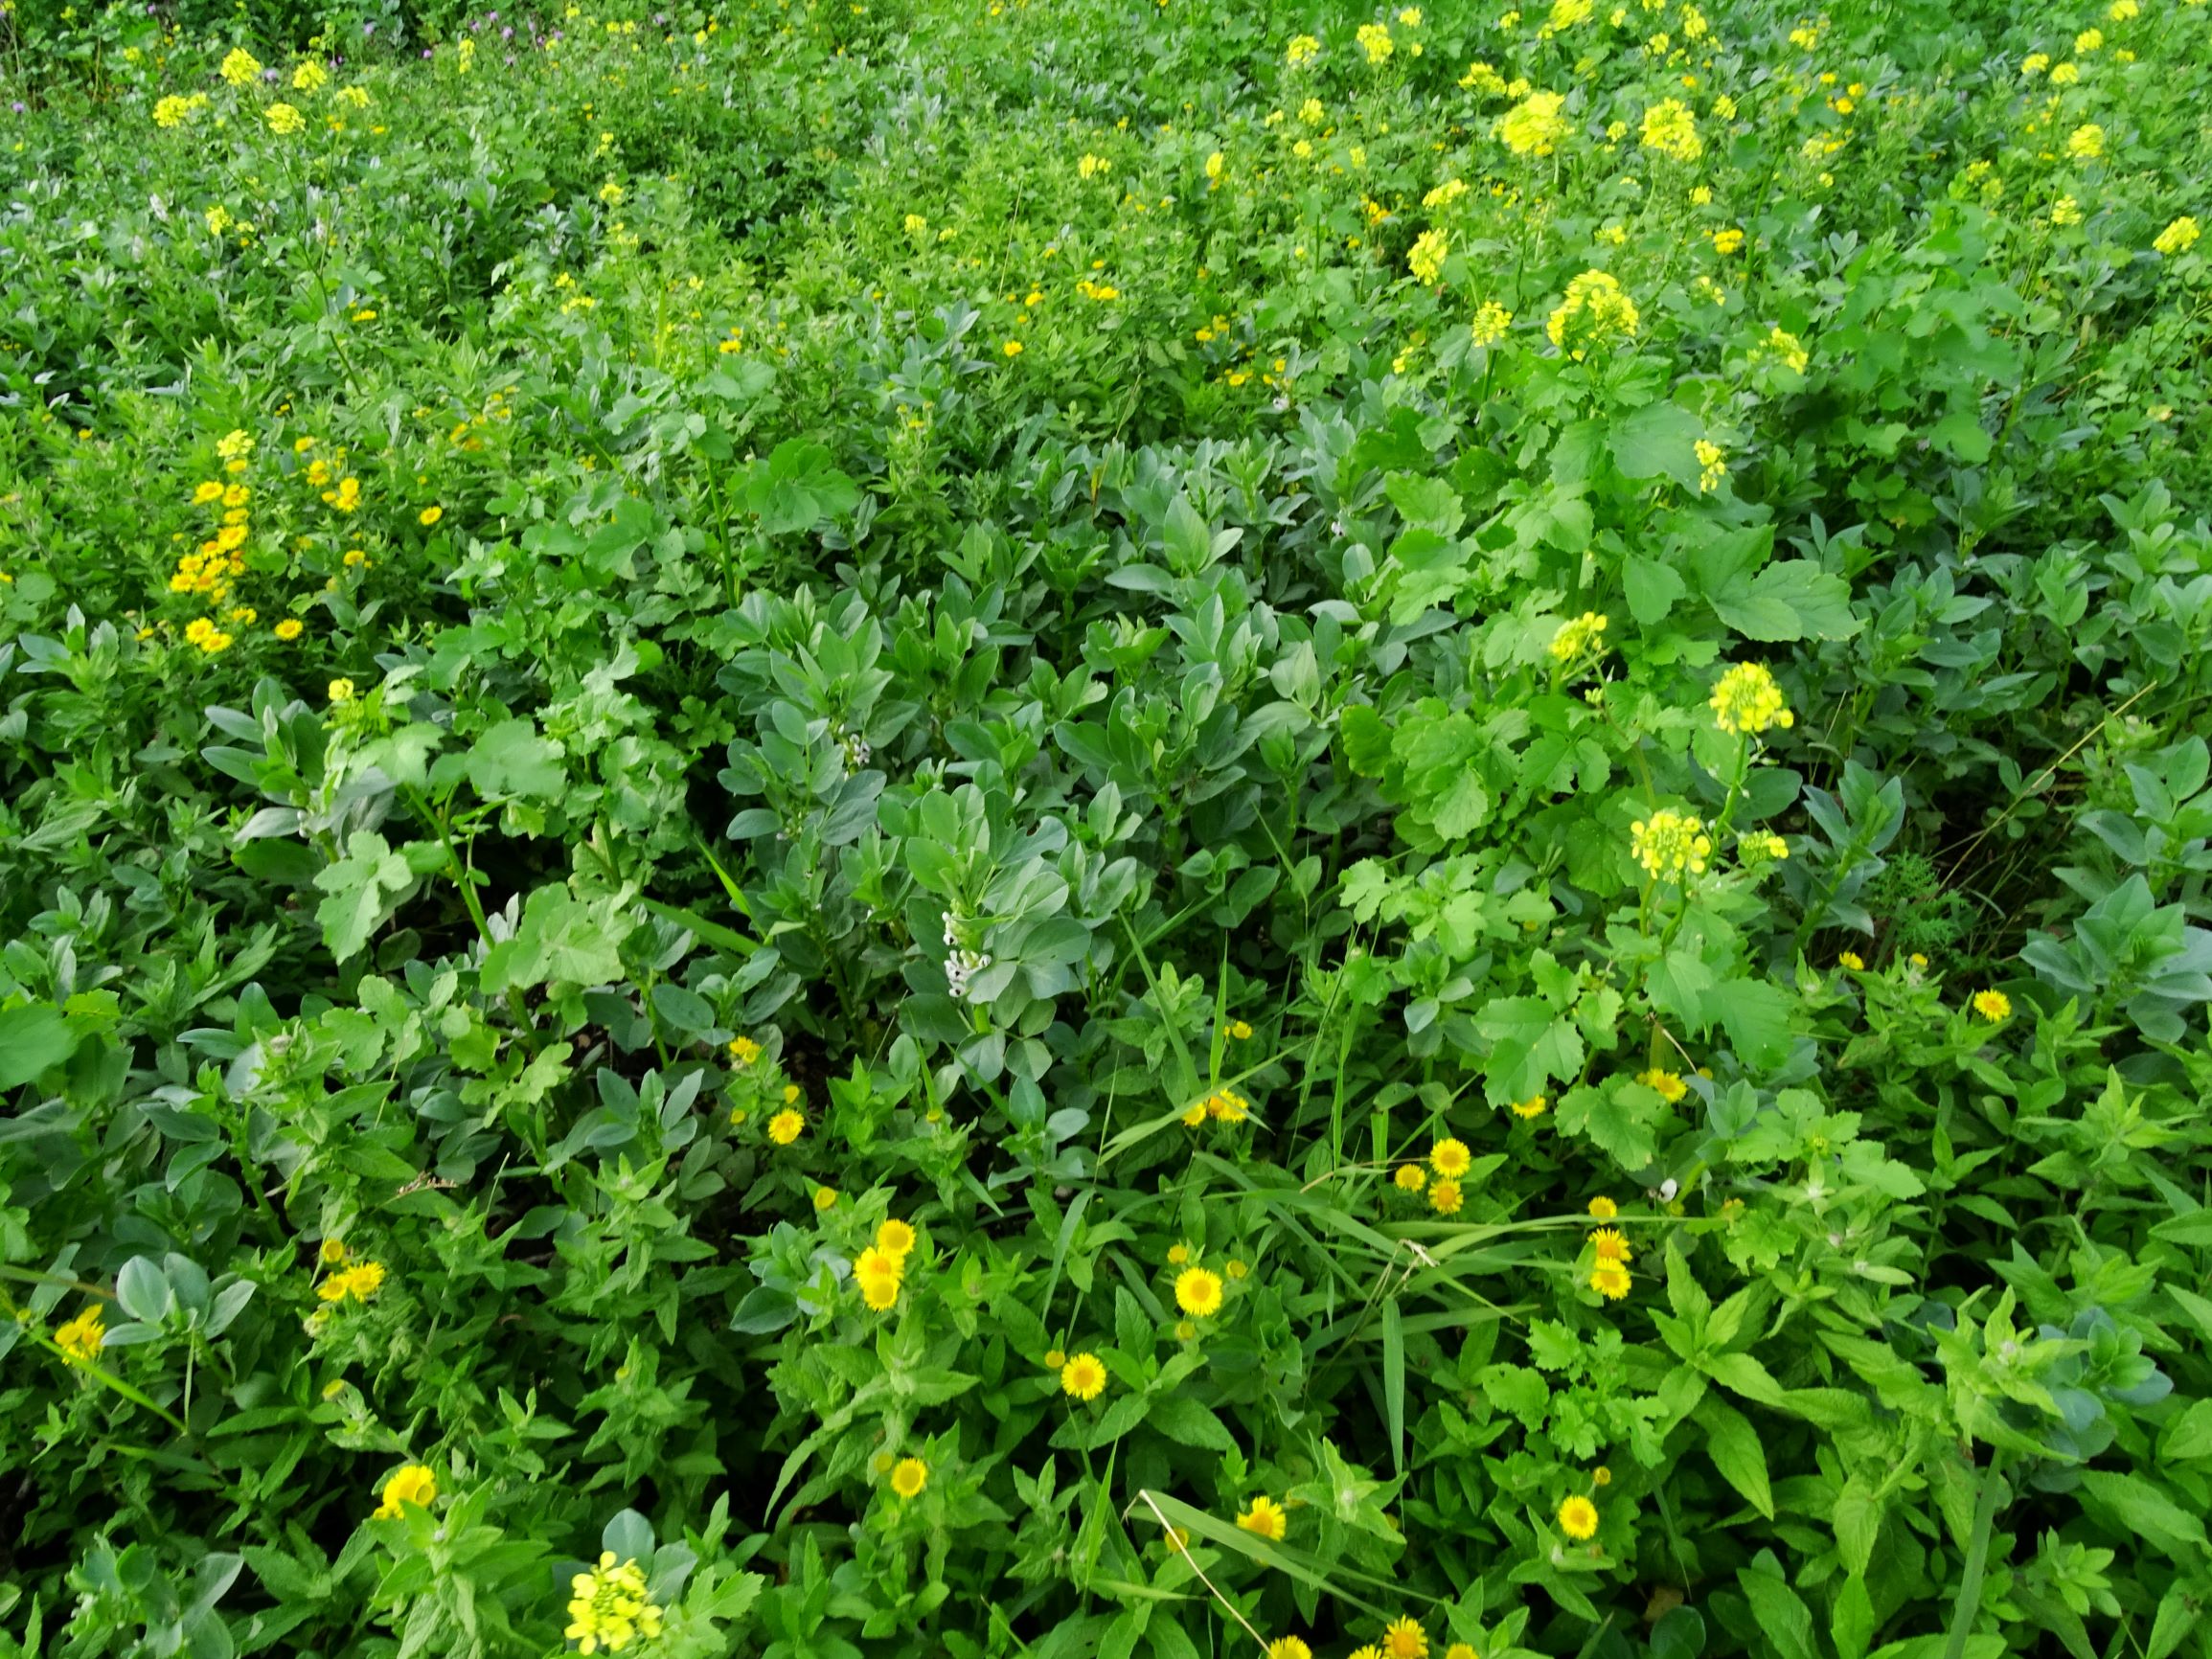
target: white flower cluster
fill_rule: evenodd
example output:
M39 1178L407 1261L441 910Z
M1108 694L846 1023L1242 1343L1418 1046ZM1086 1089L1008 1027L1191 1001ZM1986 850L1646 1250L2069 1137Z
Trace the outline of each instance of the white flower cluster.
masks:
M991 966L992 959L989 954L956 947L946 961L946 969L951 997L956 1000L964 999L968 995L969 982L976 974Z

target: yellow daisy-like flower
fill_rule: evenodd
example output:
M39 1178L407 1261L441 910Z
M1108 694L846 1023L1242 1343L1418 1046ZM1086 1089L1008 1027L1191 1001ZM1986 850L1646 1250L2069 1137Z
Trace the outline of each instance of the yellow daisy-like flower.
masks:
M355 696L355 685L351 679L341 678L330 681L326 692L329 702L333 705L344 705L352 702Z
M2010 1016L2012 1007L2009 997L2004 993L1992 989L1975 992L1970 1002L1974 1012L1993 1024L2001 1022Z
M1223 1298L1222 1280L1206 1268L1192 1266L1180 1273L1175 1281L1174 1291L1178 1307L1185 1312L1197 1318L1210 1317L1220 1309Z
M1382 1646L1386 1659L1425 1659L1428 1649L1427 1640L1420 1625L1409 1617L1402 1616L1388 1625Z
M1629 1295L1633 1277L1627 1266L1617 1261L1601 1261L1593 1267L1589 1280L1589 1287L1608 1300L1617 1301Z
M768 1125L769 1138L778 1146L787 1146L796 1141L804 1130L805 1121L803 1114L796 1109L787 1108L772 1116Z
M1061 1388L1065 1394L1086 1403L1096 1398L1107 1385L1107 1375L1102 1361L1090 1352L1079 1352L1068 1359L1060 1373Z
M444 510L442 506L435 504L423 509L418 515L419 523L426 528L435 526L443 517Z
M892 1470L890 1481L893 1491L901 1499L910 1500L919 1495L926 1485L928 1470L926 1464L919 1458L908 1457L900 1461Z
M876 1248L892 1261L902 1264L904 1260L914 1249L918 1241L918 1234L910 1224L898 1218L888 1218L878 1226L875 1239Z
M427 1509L436 1498L437 1489L434 1471L426 1466L409 1465L400 1468L384 1483L380 1492L381 1502L374 1512L374 1519L394 1519L402 1516L404 1505L413 1504Z
M1254 1028L1246 1021L1240 1019L1231 1020L1226 1029L1227 1034L1232 1040L1243 1041L1250 1039L1254 1034Z
M305 624L298 618L285 618L278 623L272 630L276 638L286 643L298 639L304 630Z
M1476 1651L1471 1645L1463 1643L1453 1643L1446 1650L1445 1659L1479 1659Z
M1865 971L1865 961L1855 951L1845 950L1838 954L1838 965L1852 971Z
M1676 1103L1688 1094L1688 1085L1680 1076L1663 1068L1654 1068L1637 1075L1635 1080L1653 1090L1669 1104Z
M1590 1242L1597 1261L1625 1263L1632 1261L1633 1253L1626 1238L1619 1230L1611 1228L1600 1228L1591 1235Z
M1588 1203L1587 1212L1591 1217L1602 1220L1612 1219L1618 1216L1618 1206L1610 1197L1601 1195L1592 1198Z
M734 1038L728 1045L728 1051L738 1065L749 1065L759 1058L763 1052L762 1045L748 1037L741 1035Z
M1429 1157L1430 1164L1440 1175L1456 1179L1465 1176L1471 1166L1471 1153L1465 1144L1457 1139L1448 1137L1437 1141L1433 1146Z
M1277 1639L1269 1643L1266 1650L1266 1659L1311 1659L1311 1651L1309 1646L1303 1639L1293 1635Z
M1001 349L1003 355L1010 359L1020 355L1025 348L1019 340L1008 339L1003 344Z
M1426 1172L1419 1164L1406 1164L1399 1167L1393 1176L1394 1184L1401 1190L1410 1193L1419 1192L1425 1186Z
M819 1186L814 1189L811 1199L814 1210L818 1213L826 1213L836 1205L839 1195L834 1189L827 1186Z
M1241 1529L1275 1541L1282 1541L1287 1534L1288 1513L1269 1497L1263 1494L1254 1496L1248 1508L1236 1517L1236 1525Z
M1567 1537L1579 1541L1586 1540L1594 1535L1598 1526L1599 1517L1596 1506L1587 1497L1573 1494L1562 1501L1557 1512L1558 1525Z
M1516 1115L1525 1120L1532 1120L1541 1115L1547 1107L1547 1098L1539 1093L1525 1101L1514 1102L1511 1108Z
M57 1329L53 1338L70 1363L89 1366L99 1353L104 1341L105 1329L101 1309L96 1306L86 1307L78 1316Z
M1429 1188L1429 1203L1437 1214L1448 1216L1458 1213L1463 1206L1463 1194L1460 1181L1448 1178L1440 1178Z
M1187 1264L1191 1258L1191 1250L1187 1244L1178 1242L1168 1249L1166 1260L1171 1266L1181 1266Z

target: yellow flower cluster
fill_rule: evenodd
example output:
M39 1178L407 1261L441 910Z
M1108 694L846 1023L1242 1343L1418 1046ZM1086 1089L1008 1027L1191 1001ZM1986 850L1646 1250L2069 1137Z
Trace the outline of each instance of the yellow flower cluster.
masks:
M1388 61L1395 52L1395 42L1386 26L1371 23L1359 27L1356 34L1357 42L1362 49L1370 65L1379 66Z
M1642 120L1640 142L1644 148L1661 155L1685 163L1699 159L1704 145L1697 130L1694 114L1678 99L1664 99L1648 108Z
M918 1235L910 1224L893 1217L880 1223L872 1245L862 1250L855 1264L854 1273L868 1307L881 1312L895 1306L901 1286L905 1262L918 1241Z
M1473 345L1478 348L1486 348L1494 344L1505 336L1513 321L1513 313L1494 301L1486 301L1479 307L1471 322L1471 333Z
M2170 258L2187 251L2194 246L2201 237L2199 222L2194 216L2183 216L2177 218L2155 239L2152 245L2158 254Z
M1712 846L1699 818L1661 808L1647 820L1637 820L1631 827L1631 854L1651 877L1658 879L1677 878L1683 875L1703 875Z
M1288 44L1286 56L1288 63L1294 67L1310 62L1319 55L1320 44L1317 38L1311 34L1300 34L1292 37Z
M210 100L202 93L187 96L169 95L157 100L153 109L153 119L158 125L165 128L172 128L185 125L196 112L209 106Z
M242 48L234 48L222 60L219 66L220 77L232 87L243 87L261 76L262 66L260 61Z
M1732 666L1716 684L1708 703L1722 731L1747 736L1777 726L1787 729L1793 725L1793 714L1786 707L1781 688L1763 664L1745 663Z
M1570 124L1562 114L1563 95L1549 91L1532 93L1498 118L1493 129L1515 154L1550 157L1570 130Z
M270 104L263 113L270 129L280 136L294 136L305 130L305 117L297 107L285 102L278 102Z
M1432 228L1422 233L1408 252L1408 266L1416 278L1425 285L1435 285L1441 278L1444 261L1448 249L1448 238L1443 231Z
M2089 160L2101 158L2105 152L2105 133L2100 125L2092 123L2080 125L2069 134L2065 147L2067 155L2073 159Z
M1640 326L1640 311L1612 275L1591 268L1570 279L1562 304L1547 318L1546 332L1551 341L1577 361L1583 360L1590 348L1611 339L1632 337Z
M1588 611L1562 625L1547 648L1548 653L1561 663L1572 662L1589 650L1603 651L1605 648L1604 636L1608 625L1608 618L1601 613Z
M210 617L200 617L193 620L185 628L185 640L209 655L219 654L235 643L233 634L219 628Z
M350 1299L364 1303L378 1292L386 1278L386 1270L379 1261L366 1261L328 1275L315 1288L320 1301L335 1305Z
M662 1632L663 1612L650 1598L644 1572L634 1559L618 1562L612 1552L603 1552L595 1567L573 1577L567 1611L570 1622L562 1633L584 1655L594 1655L604 1647L608 1652L622 1652L639 1638L650 1642Z
M1769 330L1765 349L1778 361L1794 373L1803 374L1809 363L1809 352L1797 336L1776 326Z
M1696 457L1700 466L1699 493L1710 493L1725 478L1727 469L1724 451L1717 444L1705 439L1699 439L1694 447Z

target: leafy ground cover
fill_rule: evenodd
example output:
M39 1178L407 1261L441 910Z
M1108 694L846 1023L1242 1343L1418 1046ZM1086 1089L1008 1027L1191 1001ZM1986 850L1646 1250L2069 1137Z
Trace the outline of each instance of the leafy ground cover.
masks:
M2212 1654L2211 933L2211 420L2212 9L2177 0L1999 6L1566 0L1526 10L1188 0L764 0L721 11L99 8L20 0L0 31L0 1653L892 1656L1820 1659Z

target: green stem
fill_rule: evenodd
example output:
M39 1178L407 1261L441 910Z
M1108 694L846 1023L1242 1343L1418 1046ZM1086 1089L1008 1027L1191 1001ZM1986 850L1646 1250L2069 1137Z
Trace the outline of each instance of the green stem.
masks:
M1971 1536L1943 1659L1961 1659L1978 1611L1991 1537L2001 1488L2002 1449L1993 1447L1977 1499Z

